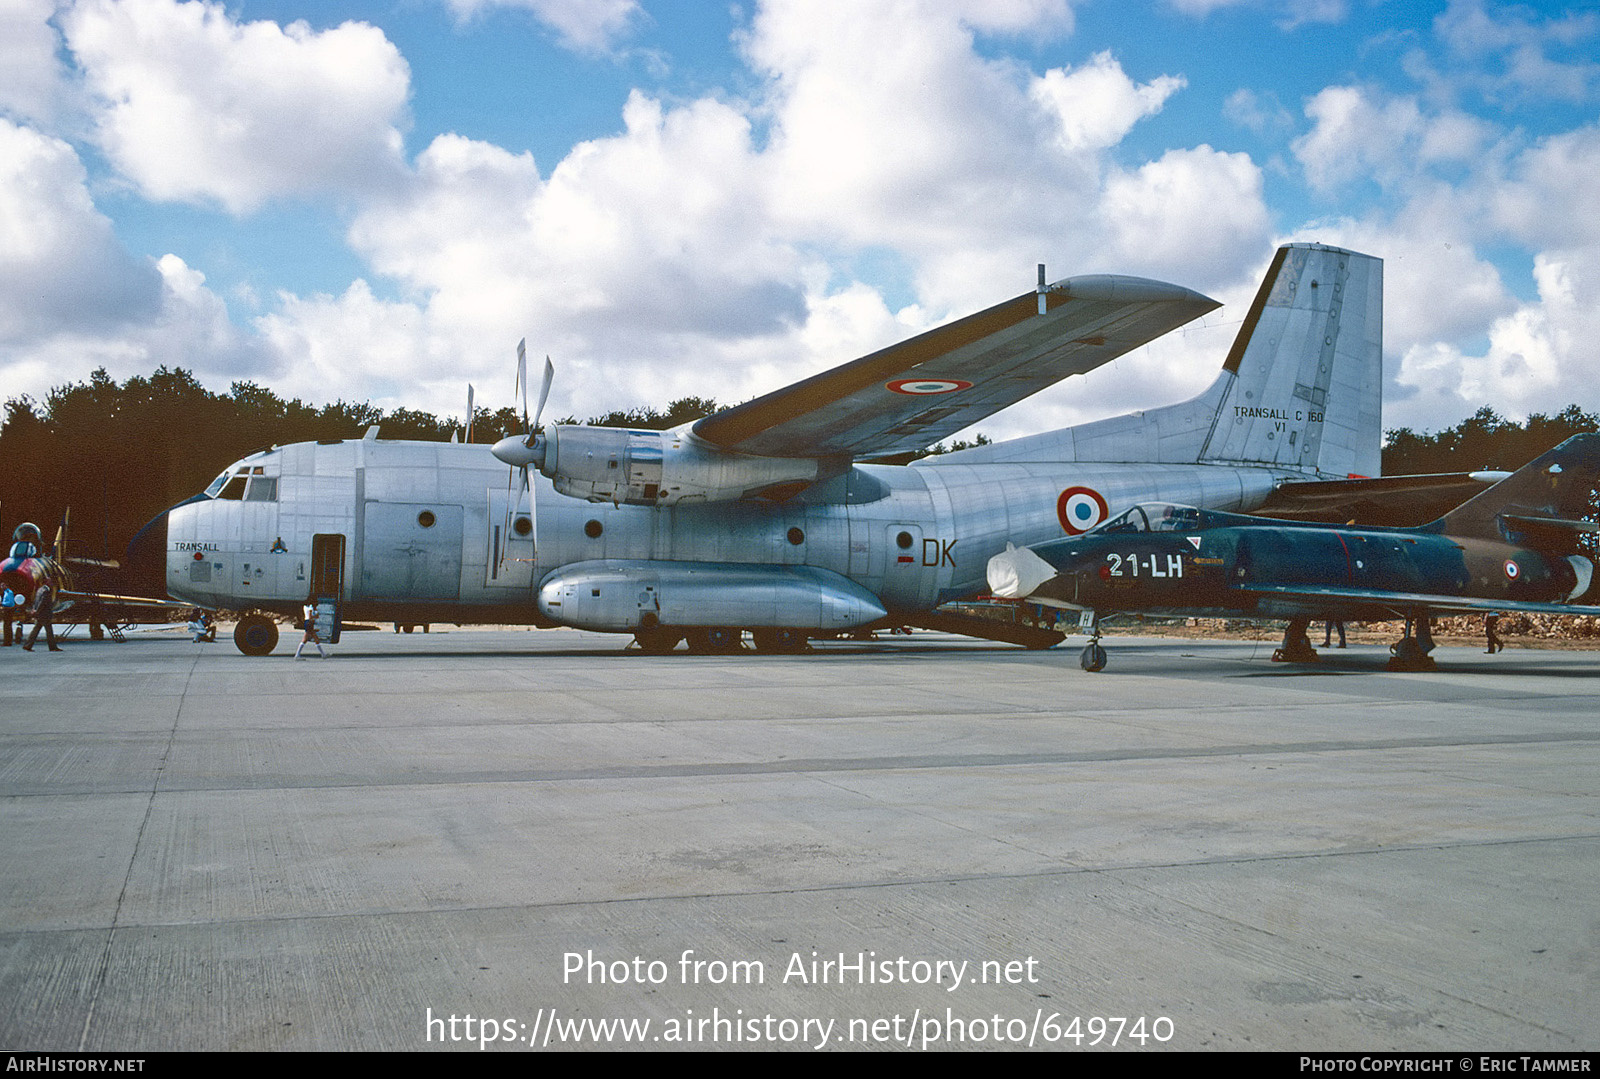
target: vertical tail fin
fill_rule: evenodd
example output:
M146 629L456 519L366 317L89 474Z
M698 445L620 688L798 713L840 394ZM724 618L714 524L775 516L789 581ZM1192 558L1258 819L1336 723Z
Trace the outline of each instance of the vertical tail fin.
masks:
M1289 245L1279 250L1225 362L1223 372L1207 396L1221 392L1212 426L1198 459L1204 462L1259 463L1328 476L1377 476L1381 470L1382 262L1377 258L1319 245Z
M961 452L946 460L1240 464L1273 466L1319 477L1377 476L1381 466L1382 314L1382 260L1323 245L1297 244L1279 248L1216 381L1201 395L1189 401Z
M1430 530L1454 537L1514 540L1516 533L1543 545L1562 546L1561 536L1569 544L1578 533L1597 530L1592 522L1583 520L1594 512L1590 502L1600 477L1600 432L1573 436L1426 527Z

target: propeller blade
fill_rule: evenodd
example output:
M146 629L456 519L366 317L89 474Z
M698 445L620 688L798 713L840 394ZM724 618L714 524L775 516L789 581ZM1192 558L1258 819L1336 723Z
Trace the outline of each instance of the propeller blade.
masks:
M530 428L530 435L537 425L548 398L554 378L554 370L552 362L547 354L538 406L534 416L534 427Z
M474 389L473 384L468 383L467 408L467 415L464 442L470 443L472 438L473 423L474 417Z
M520 394L522 401L522 412L524 430L531 430L528 421L527 392L526 342L525 338L520 341L517 349L518 363L514 395Z
M533 448L539 419L547 401L554 375L553 367L548 356L537 408L530 423L528 408L528 391L525 337L519 342L517 350L518 362L514 394L520 396L525 436L504 438L492 449L496 456L509 463L506 502L506 514L501 551L501 564L504 568L517 511L525 493L529 498L530 538L537 550L537 511L528 469L531 457L525 452ZM514 497L512 491L515 473L520 469L522 482Z
M522 493L526 493L529 501L529 514L531 529L529 537L532 543L536 557L538 544L538 532L536 498L531 486L531 478L528 470L525 466L522 470L523 487L518 497L518 504L520 505Z

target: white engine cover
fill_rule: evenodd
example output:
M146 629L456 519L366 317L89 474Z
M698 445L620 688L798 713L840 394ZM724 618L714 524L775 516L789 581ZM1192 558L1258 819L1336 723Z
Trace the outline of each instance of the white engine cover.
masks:
M546 578L537 591L538 610L553 621L586 630L620 632L656 625L691 627L785 628L834 633L882 620L888 613L876 596L837 573L814 567L653 561L598 560L567 565Z

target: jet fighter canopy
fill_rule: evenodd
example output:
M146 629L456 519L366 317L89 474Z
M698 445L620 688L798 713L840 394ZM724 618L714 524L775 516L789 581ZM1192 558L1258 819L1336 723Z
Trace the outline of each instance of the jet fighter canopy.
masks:
M1097 535L1107 534L1189 532L1217 526L1223 522L1216 520L1217 514L1186 505L1161 502L1139 503L1087 533Z

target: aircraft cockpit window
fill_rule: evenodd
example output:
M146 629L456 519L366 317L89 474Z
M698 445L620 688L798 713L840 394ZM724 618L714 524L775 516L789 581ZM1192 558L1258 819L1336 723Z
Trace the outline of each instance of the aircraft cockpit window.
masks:
M271 502L277 500L277 478L257 475L251 478L246 500L251 501Z
M1200 510L1192 506L1164 503L1145 503L1134 506L1093 531L1100 533L1132 533L1194 531L1202 527Z
M1143 507L1137 504L1092 531L1099 533L1106 534L1113 533L1140 533L1149 531L1149 523Z
M224 485L230 477L230 473L224 472L214 479L204 492L205 497L214 498L218 496Z
M247 477L241 474L229 478L219 493L216 497L225 500L244 500L247 481Z
M1150 519L1151 530L1161 532L1194 531L1200 527L1200 511L1195 507L1183 505L1168 504L1163 506L1146 506L1146 512Z

